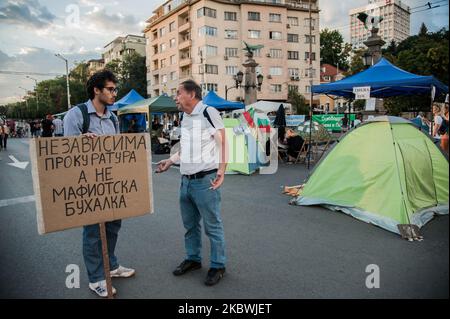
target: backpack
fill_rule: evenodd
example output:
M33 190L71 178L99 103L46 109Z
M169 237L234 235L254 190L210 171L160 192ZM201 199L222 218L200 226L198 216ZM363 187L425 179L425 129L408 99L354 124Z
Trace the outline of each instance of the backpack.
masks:
M444 135L449 132L448 131L449 124L448 122L445 118L441 117L442 118L442 122L438 130L438 134L440 135Z
M87 105L84 103L78 105L77 106L80 110L82 114L83 118L82 134L83 134L87 133L90 125L90 117L88 112ZM118 124L115 115L111 112L110 120L112 121L117 132Z
M211 106L206 106L203 112L203 116L206 118L213 128L215 128L215 126L212 121L208 112L207 113L207 109ZM184 111L183 113L181 113L180 118L180 122L179 124L181 128L181 123L183 119Z

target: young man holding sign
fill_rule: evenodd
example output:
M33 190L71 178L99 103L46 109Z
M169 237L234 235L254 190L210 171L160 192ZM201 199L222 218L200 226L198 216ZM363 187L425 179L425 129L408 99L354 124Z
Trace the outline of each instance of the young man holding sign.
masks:
M210 268L204 284L209 286L214 285L224 276L226 262L224 232L220 211L221 196L219 188L223 183L226 166L225 145L225 132L224 125L219 113L215 108L209 107L202 102L201 88L193 80L188 80L181 83L177 91L176 102L178 109L183 112L181 119L181 131L180 152L174 155L169 159L159 162L157 172L164 172L174 163L180 161L180 170L182 177L180 192L180 207L183 223L186 230L185 241L186 259L172 272L176 277L193 270L201 268L201 229L200 220L203 219L206 235L210 238L211 252Z
M120 133L117 117L112 112L108 110L107 106L114 104L117 93L116 84L117 80L112 72L105 70L96 73L90 77L87 83L87 90L89 97L88 101L70 109L64 118L64 136L71 136L84 135L92 138L102 135L112 135ZM89 278L89 288L102 297L107 297L107 292L105 276L103 267L102 248L98 223L93 225L84 226L83 231L83 255ZM111 277L120 277L124 278L133 276L136 270L123 267L118 262L114 253L119 231L121 227L121 220L116 220L111 222L106 222L106 232L109 260L111 272ZM113 287L113 295L116 291Z

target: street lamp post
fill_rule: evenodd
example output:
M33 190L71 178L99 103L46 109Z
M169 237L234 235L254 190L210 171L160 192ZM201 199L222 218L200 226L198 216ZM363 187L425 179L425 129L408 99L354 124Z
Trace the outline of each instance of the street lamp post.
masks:
M38 83L37 79L35 79L29 76L25 76L28 78L35 81L35 85L36 99L36 110L38 113L39 109L39 98L37 88L37 83Z
M27 94L28 94L28 90L20 86L17 88L19 88L25 91L26 93ZM25 99L27 110L28 108L28 102L25 96L24 100Z
M55 56L65 61L66 67L66 79L67 89L67 93L68 109L72 108L71 107L70 98L70 92L69 79L68 64L68 60L62 56L62 55L58 53L59 54L55 54Z
M228 92L229 90L234 88L238 89L240 87L240 83L242 83L243 77L243 73L242 71L238 71L236 75L233 76L233 78L235 81L235 85L228 88L225 84L225 99L228 100L227 97Z

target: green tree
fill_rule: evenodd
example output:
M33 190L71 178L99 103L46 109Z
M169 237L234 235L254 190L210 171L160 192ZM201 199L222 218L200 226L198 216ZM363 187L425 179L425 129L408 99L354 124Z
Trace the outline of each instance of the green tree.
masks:
M425 23L422 22L419 33L419 36L427 36L428 32L428 28L426 27Z
M306 102L306 100L304 96L297 91L295 90L290 90L288 93L288 103L292 104L293 109L297 115L308 115L309 113L309 106Z
M351 44L345 43L343 37L339 31L335 30L324 29L320 33L320 39L321 61L322 63L326 63L335 66L339 65L339 69L347 69L349 66L348 60L350 55L351 49Z
M364 70L365 68L364 62L362 58L366 51L362 49L358 49L360 50L355 50L353 53L348 71L344 73L345 76L349 76L360 72Z

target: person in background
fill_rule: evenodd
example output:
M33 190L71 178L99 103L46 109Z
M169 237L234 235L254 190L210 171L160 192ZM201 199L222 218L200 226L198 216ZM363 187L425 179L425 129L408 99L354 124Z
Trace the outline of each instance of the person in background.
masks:
M439 130L442 124L443 120L440 114L441 114L441 109L439 105L438 104L434 104L433 107L433 121L434 123L432 129L432 133L434 140L435 143L440 143L440 140L441 138L439 134Z
M440 127L439 133L441 137L441 141L440 145L442 149L447 155L448 157L449 153L449 104L445 103L442 113L442 123Z
M47 114L46 118L42 121L42 137L52 137L54 128L52 120L53 120L53 118L51 114Z
M303 138L297 134L291 129L286 130L286 140L288 148L287 150L288 158L288 163L292 163L295 162L302 147L304 142Z
M59 117L55 117L54 121L53 119L54 133L55 137L59 137L63 136L63 122Z
M1 140L1 145L6 151L7 147L7 141L10 134L10 129L6 122L1 122L4 124L0 124L0 133L1 137L0 142Z

